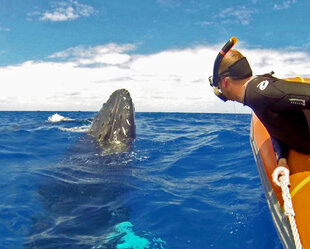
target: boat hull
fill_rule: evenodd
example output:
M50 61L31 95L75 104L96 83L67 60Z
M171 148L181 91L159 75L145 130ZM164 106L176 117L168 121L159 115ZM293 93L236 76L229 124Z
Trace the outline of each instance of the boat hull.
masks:
M294 242L290 226L288 221L281 207L283 202L279 188L275 186L272 182L271 177L273 170L277 167L277 163L273 149L272 143L269 135L267 131L263 125L258 119L254 113L252 117L250 140L252 149L262 184L267 202L269 207L272 218L279 237L284 247L288 249L295 248Z

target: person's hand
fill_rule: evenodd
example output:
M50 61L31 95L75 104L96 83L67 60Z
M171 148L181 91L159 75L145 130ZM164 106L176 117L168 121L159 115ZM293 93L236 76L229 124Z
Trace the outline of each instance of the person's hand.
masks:
M272 179L274 183L278 186L280 186L279 178L282 176L286 176L289 179L290 172L289 169L287 162L288 161L284 158L281 158L278 163L278 167L273 171L272 175Z

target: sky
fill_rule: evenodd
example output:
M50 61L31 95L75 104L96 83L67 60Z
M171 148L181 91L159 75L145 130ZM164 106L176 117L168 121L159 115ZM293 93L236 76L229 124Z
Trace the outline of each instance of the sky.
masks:
M98 111L115 89L126 88L130 92L137 112L182 112L249 113L250 109L238 103L220 101L213 93L207 78L212 74L214 60L219 51L229 38L235 36L239 40L235 47L245 55L252 67L254 74L262 74L274 71L276 77L282 78L299 76L310 77L310 20L308 16L310 1L304 0L166 0L0 0L0 106L0 110L19 111L35 110L48 111Z

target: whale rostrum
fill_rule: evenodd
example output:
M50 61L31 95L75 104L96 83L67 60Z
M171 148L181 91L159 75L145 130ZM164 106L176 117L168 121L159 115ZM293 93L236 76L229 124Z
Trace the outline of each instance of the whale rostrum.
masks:
M95 117L92 123L89 133L98 141L101 146L108 144L118 145L122 145L130 143L136 138L135 111L133 102L129 92L125 89L119 89L112 93L110 97L106 103L104 103L102 107Z

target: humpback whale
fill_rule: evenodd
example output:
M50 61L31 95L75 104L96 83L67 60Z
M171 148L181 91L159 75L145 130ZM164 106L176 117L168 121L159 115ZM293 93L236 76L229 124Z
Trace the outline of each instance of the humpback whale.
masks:
M136 136L136 129L133 103L128 90L120 89L113 93L94 118L89 133L81 137L79 142L73 145L68 151L64 159L55 165L43 167L40 171L41 180L38 185L37 194L42 209L32 218L32 222L28 237L25 243L27 249L85 249L89 249L105 241L104 245L99 248L116 248L116 241L106 241L116 225L129 220L130 206L124 197L133 189L130 183L131 175L131 165L135 160L133 153L116 153L120 152L127 152Z
M132 142L136 137L136 129L134 113L134 105L131 97L129 93L126 89L120 89L112 93L112 94L106 103L104 103L101 109L95 117L91 126L90 131L90 135L97 139L99 143L102 147L106 146L107 144L111 145L117 145L128 144ZM117 148L116 146L113 148Z

